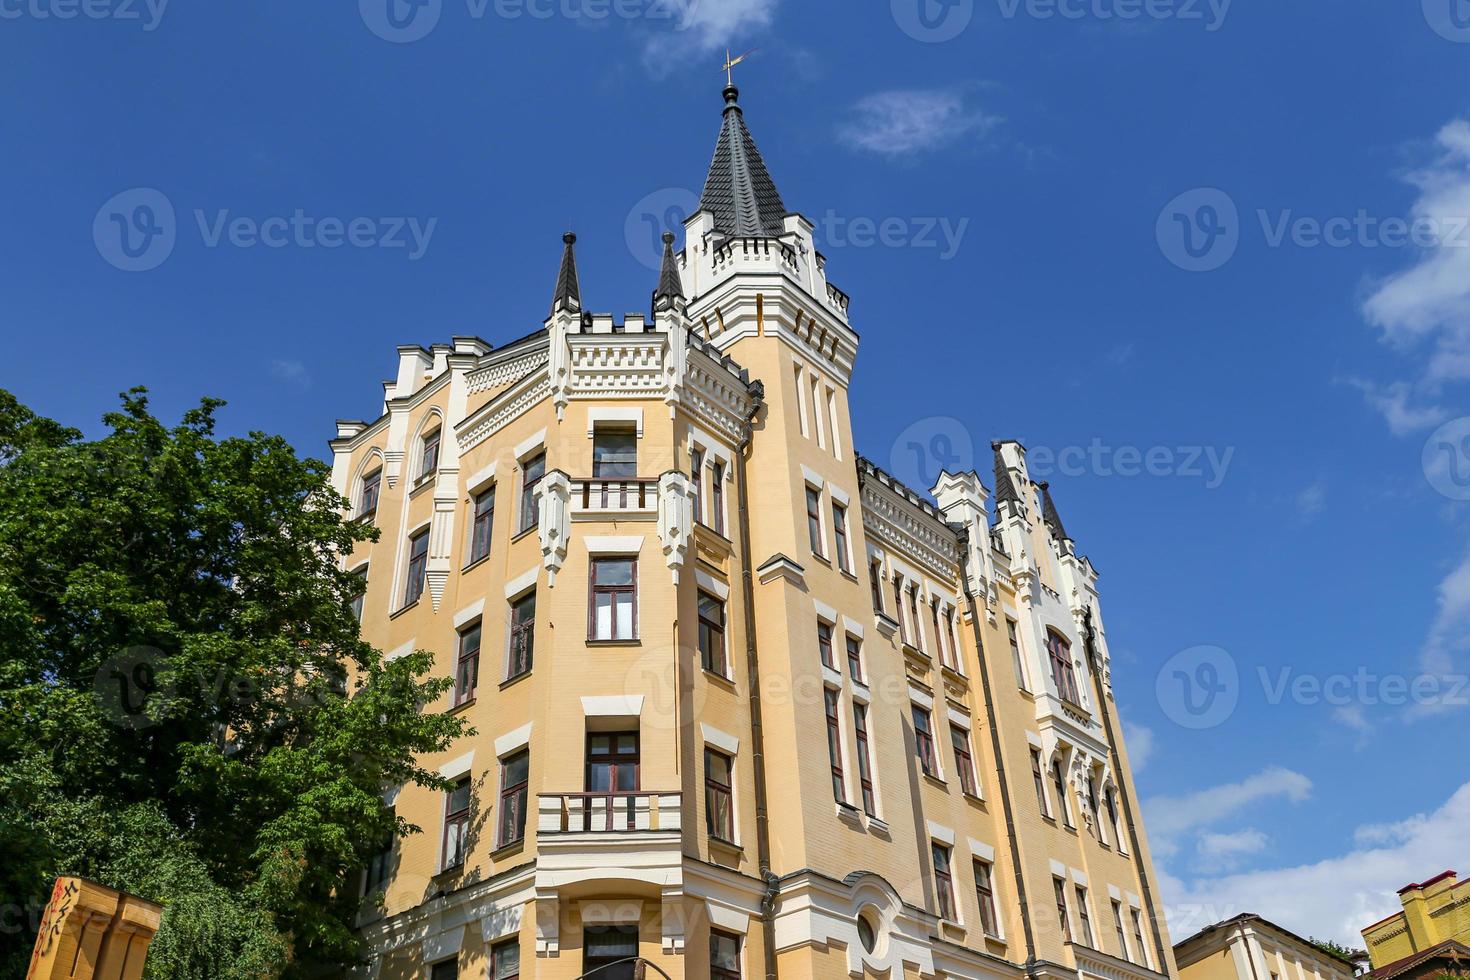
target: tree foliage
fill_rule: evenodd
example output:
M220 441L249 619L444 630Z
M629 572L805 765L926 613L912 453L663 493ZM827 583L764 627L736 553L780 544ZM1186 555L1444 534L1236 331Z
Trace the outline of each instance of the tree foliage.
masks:
M23 976L39 910L54 876L74 873L166 903L164 922L150 954L148 976L160 978L262 978L304 975L354 959L355 874L388 834L416 832L381 804L384 788L411 782L443 789L443 779L414 761L465 733L460 720L423 711L451 682L432 676L432 658L422 653L390 662L360 638L352 604L362 580L341 568L341 557L376 531L341 517L346 504L331 488L325 463L300 458L282 438L256 433L232 439L214 435L218 401L206 400L170 428L150 414L145 392L137 388L104 421L108 432L96 441L38 416L0 389L0 898L10 915L0 926L0 976Z

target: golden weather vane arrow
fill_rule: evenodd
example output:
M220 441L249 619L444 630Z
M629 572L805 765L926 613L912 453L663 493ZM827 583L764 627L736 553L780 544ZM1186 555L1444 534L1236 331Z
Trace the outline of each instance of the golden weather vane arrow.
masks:
M727 47L727 55L725 63L721 70L725 71L727 75L727 85L733 88L733 68L745 62L748 58L760 49L754 48L747 51L738 57L730 58L730 51Z

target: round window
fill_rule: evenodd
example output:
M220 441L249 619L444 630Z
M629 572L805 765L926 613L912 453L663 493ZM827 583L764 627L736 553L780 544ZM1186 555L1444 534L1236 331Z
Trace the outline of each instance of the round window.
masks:
M864 912L858 916L857 923L858 937L865 951L871 954L875 951L877 940L875 928L870 913Z

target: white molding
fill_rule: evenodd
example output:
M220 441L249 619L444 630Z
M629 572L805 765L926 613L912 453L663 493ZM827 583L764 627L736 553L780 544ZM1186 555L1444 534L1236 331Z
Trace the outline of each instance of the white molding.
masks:
M472 771L474 758L474 750L467 753L440 766L439 774L447 779L456 779Z
M827 482L823 477L814 470L802 463L801 468L804 480L809 486L820 491L826 488Z
M640 717L645 696L638 695L619 696L583 697L580 699L585 717Z
M911 701L919 706L932 711L934 704L934 699L933 695L918 688L910 684L908 691L908 696Z
M1076 868L1070 868L1070 875L1074 883L1085 887L1089 886L1089 881L1086 872Z
M524 573L506 583L504 595L506 599L515 599L536 585L540 569L538 564Z
M461 925L427 936L421 941L421 961L427 970L428 966L456 956L462 950L465 931L465 925Z
M1029 745L1034 748L1044 751L1044 745L1039 735L1029 730L1025 733Z
M587 409L587 438L594 438L596 426L600 423L634 423L637 439L644 438L644 410L640 407L609 407L595 406Z
M843 631L847 634L851 635L861 640L865 640L865 632L863 624L845 615L841 617Z
M713 926L728 932L744 936L748 933L749 925L751 916L748 912L719 903L712 899L706 898L705 902L710 921ZM744 944L742 944L742 956L744 953Z
M851 496L846 492L834 484L830 484L827 489L833 501L841 506L850 508L851 504Z
M813 604L817 617L822 620L835 627L841 621L836 609L813 597Z
M1125 893L1127 904L1132 908L1141 910L1141 901L1138 895L1130 891Z
M995 851L993 846L984 843L972 837L968 837L967 842L972 857L991 865L995 865Z
M494 746L497 758L502 758L529 744L534 723L528 723L522 727L501 736L495 740Z
M1110 899L1122 903L1123 897L1121 890L1116 885L1110 884L1107 887Z
M963 729L968 734L973 726L973 723L969 716L953 707L949 707L948 712L949 721L953 724Z
M519 461L532 454L536 450L545 446L547 429L543 428L517 444L514 450L514 458Z
M525 905L510 903L502 905L497 903L480 919L482 941L488 945L504 938L518 935L521 930Z
M456 632L476 619L482 618L485 606L485 599L482 598L454 613L453 626Z
M478 471L469 478L466 484L466 492L473 497L495 481L497 462L492 461L489 465Z
M951 828L932 821L927 821L927 828L930 838L950 847L954 846L956 839L955 831Z
M588 536L583 538L588 554L625 555L638 555L641 551L646 535L631 535L629 536Z
M700 727L702 740L707 744L711 745L732 756L738 755L740 741L738 737L729 734L706 723L701 723Z
M396 648L391 652L386 654L384 658L385 663L396 661L413 653L415 649L416 637Z
M690 423L688 430L688 441L694 446L704 450L707 458L713 456L726 464L727 479L733 479L733 453L716 437Z
M701 569L696 569L696 578L698 587L724 601L728 600L730 593L730 586L726 583L719 580Z
M1065 879L1067 876L1067 870L1066 866L1063 862L1052 859L1049 862L1050 871L1053 877L1059 877Z

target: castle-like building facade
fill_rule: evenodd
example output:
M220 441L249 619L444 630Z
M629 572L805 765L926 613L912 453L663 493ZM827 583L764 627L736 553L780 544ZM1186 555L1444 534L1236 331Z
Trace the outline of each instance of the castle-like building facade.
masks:
M615 317L584 311L570 234L544 328L498 348L473 336L429 348L403 347L378 420L338 423L333 483L381 536L352 553L347 566L363 575L362 634L391 657L426 648L455 686L433 710L459 712L477 732L425 764L453 783L449 793L404 785L386 801L422 831L388 845L361 878L366 978L630 978L650 968L671 978L1026 977L1146 980L1175 971L1111 685L1109 648L1092 564L1076 551L1045 485L1032 482L1020 443L996 442L993 488L973 472L943 473L933 488L908 488L855 452L848 391L859 343L845 294L830 282L809 221L784 206L731 87L699 211L687 219L682 252L669 234L649 316Z

